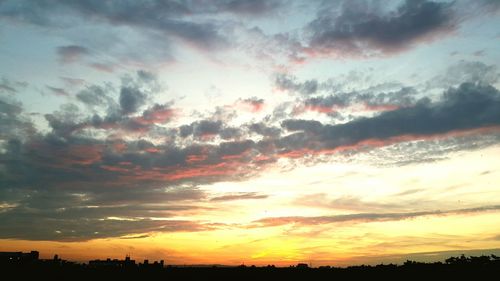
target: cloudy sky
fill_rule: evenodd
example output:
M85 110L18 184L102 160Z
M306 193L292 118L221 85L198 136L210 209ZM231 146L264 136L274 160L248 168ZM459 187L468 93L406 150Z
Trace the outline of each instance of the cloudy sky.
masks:
M458 253L499 253L500 243L500 57L500 2L493 0L322 1L262 0L112 1L0 0L0 250L39 250L45 258L57 253L67 259L120 258L128 254L135 258L163 259L170 264L294 264L298 262L339 265L413 259L431 260Z

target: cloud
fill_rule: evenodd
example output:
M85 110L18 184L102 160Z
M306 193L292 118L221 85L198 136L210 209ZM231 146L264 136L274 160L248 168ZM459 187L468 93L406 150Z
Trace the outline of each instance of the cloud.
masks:
M83 219L79 218L71 219L59 219L49 218L33 213L29 212L13 214L12 212L4 213L0 213L0 221L2 221L2 226L0 226L0 237L4 239L9 239L13 238L27 240L69 241L85 241L93 239L126 236L136 234L156 232L183 232L206 231L214 228L200 223L184 220L161 220L141 219L131 220L110 218L96 219Z
M89 66L97 70L104 72L110 73L114 72L115 67L113 64L109 63L98 63L97 62L89 64Z
M236 132L232 132L232 129L227 130L224 126L225 124L220 120L212 121L214 120L201 120L193 122L189 125L183 125L179 128L180 136L185 138L191 135L198 139L208 139L213 138L218 135L227 134L226 138L238 133Z
M69 45L67 46L62 46L57 48L57 53L59 56L61 62L64 63L71 63L75 62L79 60L83 57L90 54L90 50L84 47L75 45Z
M45 86L51 91L49 92L53 93L53 94L58 96L69 97L69 93L65 90L66 89L60 88L49 86Z
M414 1L406 0L393 11L382 13L381 2L355 1L343 1L339 10L335 4L319 12L318 17L308 24L308 30L310 34L308 52L324 54L335 53L345 55L368 56L396 52L406 49L416 44L434 37L440 34L445 34L455 29L457 24L453 11L453 3L439 2L423 0Z
M261 219L254 222L254 227L265 227L285 225L289 224L308 225L317 225L335 223L357 223L383 221L392 221L409 219L426 216L434 216L457 215L496 211L500 210L500 205L493 205L491 206L485 206L473 208L449 210L443 211L436 210L434 211L407 212L399 213L362 213L341 215L327 216L305 217L298 216L292 217L273 217Z
M399 204L393 203L376 202L364 201L357 197L349 196L343 196L333 199L328 198L328 195L324 193L320 193L316 194L311 194L300 197L294 200L294 204L305 206L310 206L318 208L318 207L337 210L345 210L356 211L360 210L369 211L376 211L399 210L405 210L408 204L404 204L407 202L397 203Z
M2 93L13 94L18 93L19 90L26 87L29 84L25 82L16 81L12 81L4 77L2 77L0 81L0 93Z
M146 100L146 95L136 88L124 87L120 90L120 92L119 103L121 107L121 109L124 114L128 114L135 113L139 108L140 107L145 104Z
M134 119L138 122L144 124L165 123L171 120L175 116L176 112L175 110L171 108L171 103L167 104L155 104L149 108L144 111L141 117Z
M283 5L283 1L269 0L223 0L221 1L214 1L213 3L217 10L223 12L229 12L240 15L248 15L257 16L269 13Z
M452 88L445 92L439 102L432 103L426 98L422 99L413 106L383 112L372 118L360 118L344 124L334 125L324 125L317 121L309 120L290 119L282 122L282 127L290 131L299 132L281 139L279 145L285 149L300 147L319 151L323 149L333 149L345 146L350 146L364 141L375 140L388 140L392 138L402 137L403 139L414 136L429 136L437 134L443 134L458 130L468 130L483 127L500 125L500 92L491 86L477 84L465 83L456 88Z
M229 201L240 200L259 199L263 199L268 198L268 195L260 194L259 194L255 192L240 192L242 193L237 193L225 195L220 196L211 198L210 201Z
M58 77L67 85L65 86L74 87L81 86L86 84L86 82L84 79L68 77Z
M301 83L297 82L297 78L294 76L282 73L278 73L275 78L274 85L275 83L276 88L280 90L287 91L297 92L303 95L311 95L316 93L318 89L318 81L314 79L305 81Z
M265 104L264 99L260 99L256 97L251 97L253 98L249 98L241 100L241 102L242 104L247 106L251 112L259 112L263 109Z
M462 60L448 67L445 74L436 76L425 84L428 89L437 88L446 88L458 85L465 82L471 83L490 84L492 85L499 81L500 75L498 68L494 65L488 65L482 62L476 61L466 61Z
M76 94L77 100L83 103L88 106L92 107L101 106L109 106L115 103L108 93L113 89L107 86L90 85Z
M21 103L7 96L0 95L0 141L7 141L7 146L17 146L17 140L23 140L28 138L35 134L36 130L31 122L23 113L23 108Z
M1 96L0 133L0 197L2 201L0 220L4 237L32 239L78 240L146 234L151 231L193 231L212 229L207 224L176 219L191 214L209 202L266 198L266 194L248 193L208 194L195 188L200 185L223 181L240 181L259 174L282 157L302 158L307 156L338 151L346 146L355 150L361 143L380 147L417 138L427 139L437 134L455 136L457 132L478 130L473 134L482 135L483 129L498 126L500 122L500 94L496 88L480 83L466 83L446 91L438 101L423 99L397 109L385 111L373 116L360 118L341 124L327 124L314 120L288 119L286 110L275 120L271 120L274 116L266 116L259 122L252 121L237 127L230 125L231 115L218 109L210 117L185 124L167 124L177 117L174 103L154 104L148 103L148 98L158 91L156 75L148 72L140 71L123 78L120 85L87 85L75 95L79 104L66 104L57 111L45 116L49 126L49 132L38 132L24 115L22 105L9 97ZM353 92L348 102L377 102L390 103L398 97L413 96L412 88L399 91L373 94ZM328 203L347 209L371 202L358 202L352 198L341 198ZM295 100L300 103L309 102L328 103L330 98L311 100L320 97L314 96ZM157 222L153 218L163 217L172 222ZM37 230L23 234L30 225ZM79 220L85 220L84 229L77 225ZM414 157L410 150L405 159ZM380 206L371 204L376 212ZM311 161L322 161L311 156ZM82 111L81 106L92 111ZM276 126L281 119L281 127Z
M416 95L416 90L410 87L405 87L396 91L375 93L371 91L355 92L356 91L344 93L342 92L332 95L313 97L305 99L302 105L295 107L295 113L300 113L304 111L313 111L334 116L339 112L351 106L357 106L361 108L357 110L372 111L383 111L394 110L403 107L408 107L413 105L417 102L414 96Z
M0 90L3 92L14 93L17 91L12 87L10 86L5 83L1 83L3 84L0 84Z
M156 32L171 37L176 37L193 44L201 49L212 49L227 44L226 39L220 34L216 25L209 21L201 23L184 19L181 17L193 14L205 14L223 10L236 13L249 11L255 6L251 4L245 5L244 1L218 1L214 3L194 4L187 2L165 1L152 1L147 4L133 1L129 2L75 1L59 1L41 0L34 4L27 1L16 2L18 1L3 1L0 6L0 17L47 27L55 26L61 28L75 25L79 22L65 20L61 15L69 15L86 22L105 23L118 26L127 26L143 30ZM83 54L81 49L71 48L62 56L72 61L78 56Z
M266 137L274 138L278 137L281 133L281 132L280 128L276 127L272 127L267 125L263 122L258 122L260 123L253 123L249 125L248 126L249 131L263 136Z

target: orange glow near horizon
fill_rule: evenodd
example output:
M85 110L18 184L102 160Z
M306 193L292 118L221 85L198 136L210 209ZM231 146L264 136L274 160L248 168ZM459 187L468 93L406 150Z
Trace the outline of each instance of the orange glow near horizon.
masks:
M500 174L498 169L483 174L479 181L471 182L471 176L494 166L500 168L500 146L476 152L462 153L460 157L430 164L383 168L361 164L337 164L334 168L329 164L285 172L271 169L264 175L242 182L227 182L204 186L202 190L215 196L230 194L236 183L240 189L260 194L268 190L268 197L252 200L218 201L217 207L184 212L183 218L201 222L210 227L194 231L136 233L121 237L80 241L52 241L0 240L0 250L5 251L21 251L40 250L42 258L51 258L55 253L65 259L85 262L91 259L121 258L128 254L137 260L164 260L168 264L218 264L235 265L244 264L289 266L300 262L311 262L316 265L332 265L343 266L362 263L379 263L383 261L403 262L407 257L427 261L445 258L448 251L470 251L480 249L489 249L495 253L500 248L499 231L496 223L500 218L500 207L478 212L419 215L415 217L378 220L346 220L328 223L314 221L310 224L289 223L263 226L255 223L258 219L299 216L304 218L322 216L372 213L417 212L422 210L441 211L472 208L479 204L490 205L495 203L489 199L499 195L495 185ZM326 173L332 175L329 181L314 185L308 184L314 177L323 178ZM424 194L441 202L438 208L433 202L420 199ZM352 173L376 174L372 179L357 175ZM325 193L324 186L335 185L337 189ZM455 181L449 181L447 173L456 173ZM399 178L392 175L396 169L403 172ZM208 203L199 202L199 207L209 207ZM397 206L401 202L413 202L406 206ZM269 192L269 186L273 186L273 192ZM288 180L277 180L283 176ZM157 218L167 221L171 218ZM390 210L377 210L382 207Z

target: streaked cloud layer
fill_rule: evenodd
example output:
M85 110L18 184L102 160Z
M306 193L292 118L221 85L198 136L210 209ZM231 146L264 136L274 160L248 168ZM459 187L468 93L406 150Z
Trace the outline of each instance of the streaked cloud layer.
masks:
M83 249L93 249L102 256L131 253L141 257L172 257L171 263L270 263L291 264L301 261L344 264L393 257L406 257L417 253L498 249L499 192L500 112L498 31L500 6L494 1L263 1L227 0L219 1L0 1L0 61L0 201L0 247L37 247L51 252L50 246L75 259L86 259Z

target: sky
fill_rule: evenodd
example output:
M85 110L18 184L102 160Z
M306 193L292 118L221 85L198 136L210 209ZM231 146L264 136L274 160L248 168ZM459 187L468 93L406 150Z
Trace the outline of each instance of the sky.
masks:
M379 0L326 1L258 0L116 1L0 0L0 251L40 251L43 258L57 254L64 259L83 261L98 258L123 258L127 254L136 259L163 260L168 264L290 265L302 262L341 266L364 263L441 260L455 254L500 254L500 25L500 2L495 0Z

